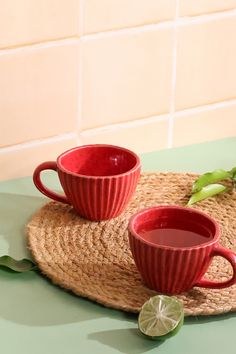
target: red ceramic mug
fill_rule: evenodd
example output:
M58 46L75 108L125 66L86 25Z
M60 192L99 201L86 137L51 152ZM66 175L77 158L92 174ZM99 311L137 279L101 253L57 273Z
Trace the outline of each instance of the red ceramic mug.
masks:
M117 146L101 144L95 144L76 147L63 153L57 158L56 162L52 161L45 162L39 165L34 171L33 178L36 187L44 194L50 198L63 203L71 204L80 216L96 221L109 219L117 216L124 210L135 190L140 174L141 167L139 157L133 152L127 149ZM42 183L40 176L41 171L50 169L55 170L58 174L65 195L61 195L50 190Z
M176 206L156 206L140 211L131 218L128 226L130 247L136 265L144 281L148 287L162 293L170 294L178 294L189 290L195 286L209 288L221 288L228 287L236 283L236 254L229 250L223 247L219 244L220 230L218 223L212 218L206 214L195 209ZM204 279L204 276L214 256L221 256L227 259L231 263L233 270L233 274L230 279L222 282L218 282Z

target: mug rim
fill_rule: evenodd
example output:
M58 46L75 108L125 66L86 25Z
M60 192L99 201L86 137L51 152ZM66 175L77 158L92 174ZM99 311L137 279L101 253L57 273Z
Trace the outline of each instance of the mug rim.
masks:
M85 145L77 146L73 148L67 150L62 153L57 157L56 161L57 165L60 169L62 171L65 173L75 176L75 177L95 179L104 178L115 178L125 176L137 170L141 165L140 159L138 155L134 152L126 148L120 146L109 144L87 144ZM87 175L76 173L71 171L67 169L62 165L61 160L65 155L69 155L72 152L76 150L81 150L89 147L102 147L115 148L124 152L128 153L134 157L136 161L134 167L123 173L112 175L107 175L109 176L103 175L97 176Z
M174 251L178 251L183 250L189 251L193 249L199 249L207 247L213 245L219 241L220 233L220 227L218 223L215 219L204 212L190 207L184 207L176 205L157 205L159 206L154 206L143 209L132 215L129 221L128 225L129 237L134 237L139 241L149 246L160 249L169 249ZM193 246L179 247L163 245L159 245L143 238L135 231L134 224L135 221L139 216L154 210L158 210L160 209L168 209L181 210L202 216L212 223L215 229L214 234L210 241L206 242Z

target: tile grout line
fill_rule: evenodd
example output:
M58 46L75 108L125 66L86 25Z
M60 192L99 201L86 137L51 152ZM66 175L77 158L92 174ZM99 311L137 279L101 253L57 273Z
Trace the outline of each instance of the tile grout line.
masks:
M81 134L83 136L89 136L112 131L140 126L160 121L164 121L169 119L169 113L157 116L153 116L126 122L122 123L117 123L104 126L96 128L84 130ZM38 146L59 141L63 141L69 139L78 137L77 133L71 132L51 137L34 140L28 142L16 144L4 147L0 147L0 154L2 153ZM219 108L229 107L235 105L236 105L236 98L232 99L215 103L192 108L188 108L181 111L174 112L173 117L176 119L192 114L197 113L210 111Z
M149 117L132 121L125 122L123 123L118 123L107 125L100 127L89 129L84 130L81 134L83 136L90 136L95 135L98 133L110 132L124 129L137 127L161 121L165 121L168 120L169 115L168 114L164 114L162 115Z
M81 37L79 38L78 47L78 64L77 62L78 68L78 75L77 96L77 103L78 107L77 118L77 125L76 129L77 137L77 144L79 145L80 143L79 134L82 128L82 115L83 95L83 50L81 41ZM84 0L80 0L79 12L79 23L80 21L79 28L79 35L83 36L82 35L84 31L84 8L85 4Z
M208 14L203 14L195 16L187 17L180 17L176 20L167 20L152 24L140 25L133 27L127 27L114 30L110 30L106 31L82 35L84 34L80 32L85 30L80 26L84 26L82 18L82 25L79 26L78 31L78 36L73 36L64 38L55 39L47 40L40 42L21 44L18 46L12 47L0 48L0 56L31 51L34 50L43 49L65 45L77 44L80 40L83 41L102 39L124 35L143 33L150 32L160 29L167 29L175 27L177 24L177 27L181 26L192 25L209 22L220 19L228 18L236 16L236 8L226 11L216 12ZM81 33L81 38L78 37Z
M10 48L4 49L0 49L0 57L2 56L15 54L32 52L36 50L51 48L64 46L69 45L77 44L80 38L76 37L71 37L69 38L56 40L31 44L32 45L26 45L19 47Z
M78 64L77 62L78 68L78 74L77 93L77 105L78 109L77 116L77 124L76 128L77 140L78 145L79 143L79 135L82 128L82 124L83 98L83 51L82 44L81 41L78 45Z
M81 132L81 136L88 136L108 132L129 128L140 126L153 123L160 121L169 120L170 114L166 113L167 114L162 114L158 116L151 116L138 119L121 123L116 123L95 128L87 129ZM174 119L178 119L187 115L197 113L210 111L218 108L227 107L231 106L236 105L236 98L231 100L223 101L207 105L191 108L185 109L181 111L176 111L172 114Z
M77 138L77 134L74 132L69 132L71 133L67 133L50 137L46 138L39 139L22 143L12 145L4 147L0 147L0 154L6 153L8 152L20 150L29 148L43 145L61 141L65 141L70 139L73 138Z
M233 8L228 10L216 12L201 14L194 16L179 16L177 20L177 23L179 27L193 24L192 25L210 22L215 21L222 19L234 17L236 14L236 8Z
M80 0L79 2L78 11L78 22L79 20L78 27L78 35L80 38L83 34L84 32L84 14L85 2L84 0Z
M167 21L162 21L157 23L147 24L141 26L127 27L118 29L88 34L85 34L82 38L83 41L89 41L114 37L125 35L135 34L142 33L151 32L160 29L165 29L172 28L174 25L174 21L170 20L165 20Z
M167 144L167 148L172 148L173 144L173 133L174 123L175 103L176 79L177 63L177 56L178 36L178 29L177 24L179 13L179 0L176 0L175 22L173 33L173 41L172 62L171 83L170 101L170 105L169 109L170 115L168 121L168 131Z
M187 108L182 110L175 111L174 115L175 119L176 119L192 114L210 111L220 108L229 107L235 105L236 105L236 98L231 98L233 99L230 99L223 101L212 103L199 106Z
M174 20L166 20L155 23L148 24L122 28L117 29L113 30L102 31L94 33L89 33L82 36L81 38L83 41L87 41L99 39L108 38L116 36L131 34L136 34L144 32L151 32L155 30L162 29L172 28L176 26L182 26L194 24L210 22L215 20L233 17L236 16L236 8L227 11L211 13L207 14L201 14L196 16L186 17L179 17L179 0L177 0L176 11L178 11L178 17L176 17L176 12Z

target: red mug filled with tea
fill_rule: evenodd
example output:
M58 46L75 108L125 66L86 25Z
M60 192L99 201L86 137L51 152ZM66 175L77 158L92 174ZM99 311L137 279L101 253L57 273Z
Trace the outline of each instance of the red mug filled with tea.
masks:
M181 293L189 290L195 286L209 288L221 288L228 287L236 283L236 254L229 250L223 247L219 244L220 232L219 224L211 217L204 213L198 210L190 208L177 206L157 206L142 210L131 217L128 228L129 230L129 241L132 254L137 267L146 285L150 288L162 293L171 295ZM214 256L221 256L227 259L231 263L233 270L233 274L231 278L222 282L213 281L203 278Z
M133 152L125 148L117 146L102 144L92 144L73 148L61 154L56 161L49 161L41 163L35 170L33 176L33 180L35 185L43 194L56 201L72 205L79 215L90 220L96 221L105 220L118 216L124 210L135 191L140 174L141 167L139 157ZM40 176L41 172L48 169L55 170L58 174L65 196L50 190L43 184Z

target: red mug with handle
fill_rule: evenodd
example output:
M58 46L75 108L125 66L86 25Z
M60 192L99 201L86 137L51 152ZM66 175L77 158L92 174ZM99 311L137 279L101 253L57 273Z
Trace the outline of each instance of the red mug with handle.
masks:
M133 152L122 147L102 144L95 144L76 147L63 153L57 158L56 162L52 161L43 162L34 170L33 179L35 185L43 194L56 201L72 205L79 215L90 220L97 221L109 219L117 216L124 210L135 191L140 174L141 167L139 157ZM65 195L59 194L49 189L42 183L40 175L42 171L51 169L57 172Z
M129 241L132 254L137 267L144 281L148 287L162 293L169 294L178 294L189 290L195 286L200 287L218 289L228 287L236 283L236 254L230 250L223 247L219 244L220 232L219 224L212 218L199 210L177 206L156 206L141 211L132 216L129 222ZM231 265L233 269L233 274L231 278L225 281L221 282L205 279L204 276L214 256L220 256L225 258Z

